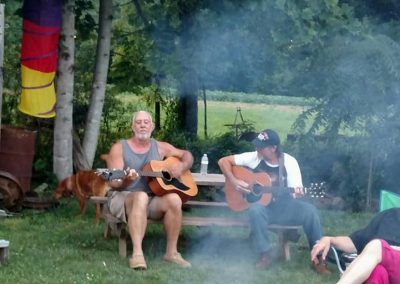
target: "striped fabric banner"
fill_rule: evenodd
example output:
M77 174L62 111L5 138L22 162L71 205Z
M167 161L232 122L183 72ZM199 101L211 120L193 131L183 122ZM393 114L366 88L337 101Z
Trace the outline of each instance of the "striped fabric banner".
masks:
M43 118L50 118L55 116L55 111L56 97L54 84L54 80L57 66L59 34L61 26L61 10L62 0L24 0L23 9L23 31L21 53L21 78L22 90L20 103L18 108L22 112L32 116Z

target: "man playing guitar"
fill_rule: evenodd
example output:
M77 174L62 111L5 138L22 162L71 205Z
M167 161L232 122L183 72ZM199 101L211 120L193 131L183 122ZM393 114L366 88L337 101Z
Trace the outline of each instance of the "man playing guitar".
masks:
M132 169L123 179L112 180L111 184L114 189L108 196L108 205L111 213L117 217L128 223L129 231L133 246L132 256L129 261L130 267L134 269L147 269L147 265L143 254L142 243L145 234L147 223L147 218L154 219L163 219L167 240L166 251L163 259L182 267L191 267L190 263L184 259L177 250L177 244L181 226L182 214L182 201L177 193L170 193L160 196L154 196L143 176L139 177L136 173L150 162L156 160L160 161L168 157L178 158L180 162L173 163L169 172L172 178L178 178L184 172L190 169L193 163L193 158L190 152L176 148L170 144L152 139L151 135L154 128L151 115L143 110L133 114L132 125L133 136L128 139L119 141L112 146L106 160L108 169L122 170L127 168Z
M226 178L225 190L228 204L231 203L234 210L236 205L239 210L248 209L251 233L251 238L259 257L256 263L257 268L267 268L271 262L271 245L268 237L267 228L269 224L290 225L301 225L303 228L311 248L322 237L322 231L319 217L316 209L312 204L296 199L304 194L301 173L297 160L293 157L286 153L281 152L280 147L280 140L278 134L274 131L270 129L265 129L252 142L256 149L255 151L232 155L221 158L218 163L222 172ZM264 181L258 181L256 176L252 182L246 181L238 174L237 166L245 167L249 169L253 172L255 176L264 174L268 178L265 185L270 185L276 187L289 187L293 188L292 194L288 193L275 194L266 198L261 197L259 202L250 203L246 204L246 195L253 192L253 188ZM312 263L313 268L319 273L329 273L325 265L321 263ZM244 197L241 201L229 199L241 198Z

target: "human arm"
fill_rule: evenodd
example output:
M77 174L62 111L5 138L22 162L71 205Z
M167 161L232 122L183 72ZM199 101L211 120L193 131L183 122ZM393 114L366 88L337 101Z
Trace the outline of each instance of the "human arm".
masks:
M109 154L105 156L105 160L107 165L107 168L113 170L124 170L124 165L123 156L122 145L119 141L111 147ZM125 188L131 183L138 178L138 176L137 172L133 169L129 169L129 172L127 173L123 179L116 179L109 181L111 187L115 189L120 190Z
M326 256L328 253L331 246L333 246L338 249L344 252L349 253L353 253L357 252L357 250L351 238L347 236L338 236L334 237L326 236L320 239L313 247L311 251L311 261L317 263L318 263L318 256L321 255L323 260L325 260Z
M241 191L245 193L250 193L249 184L235 177L232 171L232 166L236 165L235 159L234 155L230 155L222 158L218 161L218 164L222 172L227 180L233 185L236 190Z
M170 173L172 177L176 177L176 178L181 176L184 171L190 170L193 164L193 157L191 153L189 151L177 148L170 144L169 143L157 141L158 150L160 155L162 159L169 157L175 157L179 159L181 163L174 163L170 169Z
M284 163L287 174L287 186L293 188L294 190L293 197L295 198L302 197L304 194L303 184L302 181L302 177L299 165L296 159L288 154L284 153Z

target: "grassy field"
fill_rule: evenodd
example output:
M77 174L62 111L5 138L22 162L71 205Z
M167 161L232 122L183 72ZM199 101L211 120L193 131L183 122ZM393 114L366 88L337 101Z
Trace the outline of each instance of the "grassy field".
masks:
M193 267L189 269L180 269L161 260L165 244L164 234L160 225L149 225L144 243L144 247L149 269L143 272L132 271L128 266L128 260L118 256L118 243L115 237L109 240L103 238L103 222L98 226L94 224L94 210L90 204L88 214L83 218L77 217L78 209L77 200L64 199L58 208L43 212L25 209L20 216L0 220L0 239L10 240L10 256L8 264L0 267L0 275L1 283L141 283L285 283L335 283L339 275L334 266L330 264L333 274L327 277L319 276L310 269L308 249L304 235L297 244L291 245L292 260L287 263L276 260L268 270L262 271L254 269L254 255L248 240L248 233L246 229L232 228L228 229L216 228L203 229L188 227L183 228L179 243L179 249L187 259L191 261ZM364 225L370 214L352 214L344 212L322 211L321 216L325 232L329 234L345 234Z
M207 100L207 132L208 136L215 136L235 129L231 126L226 125L237 123L240 124L242 121L237 111L239 107L243 118L246 123L251 123L256 131L260 131L266 128L274 128L285 142L286 134L290 133L292 125L300 113L304 111L306 100L301 98L293 97L286 97L266 96L251 94L246 96L240 93L215 92L211 92L213 100ZM199 137L204 137L204 104L202 100L198 100L198 133ZM151 112L152 110L142 101L135 96L129 95L121 95L119 98L124 102L134 102L138 109L143 109ZM218 100L227 97L231 97L233 101L224 101ZM162 119L164 114L162 112Z
M10 240L10 259L7 265L0 267L0 275L1 283L172 283L282 283L290 282L297 283L336 283L339 275L332 264L333 275L327 277L323 277L313 272L310 268L308 247L304 235L297 244L291 244L292 261L286 263L276 260L269 270L261 271L254 268L255 257L248 239L247 229L198 228L188 227L183 228L178 247L182 253L194 266L190 269L181 269L161 261L165 245L164 233L161 225L149 225L144 243L145 255L150 269L146 272L135 272L128 267L128 260L118 256L118 242L115 237L109 240L103 238L103 222L98 227L94 223L94 209L89 206L87 215L83 218L77 217L78 207L76 200L63 200L59 207L43 212L25 209L20 216L0 220L0 239ZM207 101L208 129L208 136L222 134L230 129L224 124L233 124L239 106L246 122L252 122L256 131L266 128L274 128L284 140L298 114L303 110L302 104L290 105L287 101L283 104L276 103L246 102L247 96L241 96L241 102ZM325 231L329 234L345 234L365 224L368 214L355 215L343 212L322 211L321 216ZM199 135L203 137L204 111L203 102L199 100ZM139 108L148 110L143 102L135 101ZM123 98L131 102L136 97ZM241 122L239 116L236 122ZM259 97L253 96L253 100Z
M237 115L237 108L240 108L243 119L247 122L252 123L256 131L260 131L266 128L272 128L276 130L284 140L290 131L291 126L299 114L304 110L304 106L286 105L257 104L238 102L229 102L209 101L207 104L207 132L209 136L214 136L226 132L231 128L225 124L234 124L236 118L236 123L241 123L240 115ZM198 133L202 138L204 135L204 106L202 102L199 102L198 125Z

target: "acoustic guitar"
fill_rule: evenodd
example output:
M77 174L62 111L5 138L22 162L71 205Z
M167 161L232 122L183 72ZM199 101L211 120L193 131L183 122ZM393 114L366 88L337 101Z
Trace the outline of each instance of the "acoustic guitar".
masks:
M168 193L177 193L180 197L183 203L197 195L198 189L190 171L186 170L180 177L176 178L172 177L170 173L172 168L175 163L181 163L180 159L173 157L169 157L162 161L153 160L146 164L141 171L138 171L138 175L147 178L148 185L153 193L158 196L161 196ZM98 169L96 172L101 176L109 181L117 179L121 179L128 174L129 170L120 170Z
M226 200L229 207L230 208L235 211L242 211L248 209L252 203L259 203L265 206L269 204L274 195L289 193L294 193L294 188L288 187L271 186L272 182L270 176L264 172L255 173L241 166L232 166L232 174L238 179L242 180L249 184L251 189L250 193L245 193L237 191L232 183L227 179L224 187ZM315 184L311 184L312 186L308 188L303 188L305 195L312 197L323 197L325 194L323 190L323 183L317 183Z

